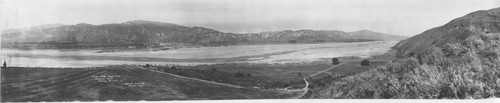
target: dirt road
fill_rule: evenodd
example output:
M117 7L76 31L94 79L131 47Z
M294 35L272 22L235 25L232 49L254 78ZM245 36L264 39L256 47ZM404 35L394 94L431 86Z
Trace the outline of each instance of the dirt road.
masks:
M320 71L316 73L311 75L304 78L303 79L306 84L307 85L303 88L304 92L298 97L298 99L303 98L304 95L308 92L309 88L308 89L309 85L309 81L308 83L307 78L309 78L319 74L330 70L340 65L342 65L342 63L337 65L336 65L326 69L322 71Z

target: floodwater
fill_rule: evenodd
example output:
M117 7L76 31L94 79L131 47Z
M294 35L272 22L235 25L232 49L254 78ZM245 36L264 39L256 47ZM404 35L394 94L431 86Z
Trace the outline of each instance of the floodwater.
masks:
M389 50L393 46L399 41L376 41L373 42L338 43L304 44L283 44L261 45L236 45L216 47L182 48L178 49L161 51L145 51L111 52L97 53L97 50L84 50L42 49L30 50L10 49L2 48L1 52L2 60L7 62L8 66L53 67L75 67L98 66L128 64L156 64L163 65L167 64L184 65L209 64L220 63L236 63L240 62L257 63L279 63L302 62L307 62L316 60L320 58L326 58L350 56L368 57L372 55L383 54Z

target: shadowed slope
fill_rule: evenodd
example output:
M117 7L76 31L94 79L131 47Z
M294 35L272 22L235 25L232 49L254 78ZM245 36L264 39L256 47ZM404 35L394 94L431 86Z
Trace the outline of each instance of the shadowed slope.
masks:
M325 79L330 81L326 86L313 90L311 98L367 98L430 99L468 99L472 98L477 99L500 97L500 8L490 10L473 12L463 17L456 19L445 25L440 27L434 28L423 33L401 42L393 48L399 50L398 55L401 59L387 65L378 67L365 72L343 78L340 80Z
M402 56L406 57L422 51L427 50L432 47L441 47L447 43L456 43L465 40L467 37L481 33L489 34L494 33L500 33L500 8L493 9L487 10L482 10L471 13L459 18L457 18L442 26L430 29L418 35L412 37L408 39L402 41L393 47L399 51L397 55L401 57Z

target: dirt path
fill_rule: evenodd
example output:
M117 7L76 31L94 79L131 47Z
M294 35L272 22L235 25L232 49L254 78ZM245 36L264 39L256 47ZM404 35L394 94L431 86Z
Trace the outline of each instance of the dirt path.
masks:
M306 86L301 90L305 90L304 91L298 98L298 99L303 98L303 97L309 90L308 85L309 87L309 81L308 83L307 78L309 78L322 73L330 70L340 65L342 65L342 63L339 64L334 66L333 66L322 71L320 71L316 73L311 75L304 78L303 79L306 84Z
M192 80L204 82L214 84L222 85L236 88L246 88L244 87L235 85L222 83L210 81L200 79L188 77L178 75L169 73L162 72L148 69L143 67L138 66L134 66L145 70L147 70L153 72L162 73L160 74L165 74L180 78Z

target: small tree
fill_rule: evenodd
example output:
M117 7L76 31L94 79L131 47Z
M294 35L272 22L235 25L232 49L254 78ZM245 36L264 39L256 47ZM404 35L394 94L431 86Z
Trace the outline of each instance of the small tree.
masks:
M234 74L235 77L240 78L245 76L246 75L240 72L238 72Z
M368 60L365 60L361 61L361 66L370 66L370 64Z
M333 58L332 60L332 64L335 65L341 64L340 63L340 62L338 58Z
M218 72L218 70L214 68L211 68L211 71L216 72Z

